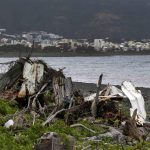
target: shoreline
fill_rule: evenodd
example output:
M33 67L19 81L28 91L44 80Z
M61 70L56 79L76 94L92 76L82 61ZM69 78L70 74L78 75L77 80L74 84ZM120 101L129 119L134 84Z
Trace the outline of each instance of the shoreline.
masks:
M69 52L59 53L44 52L42 51L37 51L35 52L31 52L31 53L32 58L33 57L99 57L103 56L101 57L114 56L135 56L146 55L150 55L150 52L107 52L101 53L103 52L99 53L73 53ZM23 57L28 56L30 53L30 52L24 51L0 51L0 58L4 57L5 58Z
M88 93L96 92L96 90L97 88L95 83L91 83L79 82L73 81L74 90L75 89L79 89L83 94L83 92ZM140 89L144 97L147 97L149 100L150 102L150 88L148 87L136 87L139 91ZM101 90L102 89L107 86L106 84L102 84L101 86ZM119 88L120 88L120 85L113 85L115 86Z

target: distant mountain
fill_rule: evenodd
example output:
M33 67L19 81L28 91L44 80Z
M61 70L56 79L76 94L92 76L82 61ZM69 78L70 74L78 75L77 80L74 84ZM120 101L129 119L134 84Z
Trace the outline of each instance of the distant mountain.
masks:
M6 28L10 32L14 33L18 32L34 30L42 30L65 36L71 38L101 38L105 37L118 38L128 38L132 39L137 38L150 38L150 0L0 0L0 28Z

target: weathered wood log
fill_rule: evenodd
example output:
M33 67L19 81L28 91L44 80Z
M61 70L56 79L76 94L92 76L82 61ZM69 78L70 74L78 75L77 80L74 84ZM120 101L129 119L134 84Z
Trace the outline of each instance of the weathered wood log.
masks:
M65 110L65 122L70 125L71 124L76 123L76 122L78 119L79 118L91 115L91 111L89 110L91 110L91 106L92 102L82 102L80 105L74 106L70 108Z
M109 131L103 134L100 134L96 136L85 138L85 140L93 141L97 141L102 139L103 138L107 138L105 137L110 138L114 139L114 140L119 142L120 144L121 142L121 140L125 137L122 133L122 131L113 127L104 125L98 125L103 128L108 128Z
M125 126L123 130L123 134L127 136L133 137L135 139L140 141L140 140L144 139L145 132L144 134L143 131L139 130L141 129L137 127L136 121L137 109L136 109L133 114L132 118L130 118L130 119L126 121Z
M45 83L35 96L32 102L32 108L36 108L36 101L41 92L47 87L48 83ZM30 104L29 103L29 105L30 105Z
M100 127L107 127L109 128L109 132L102 134L100 134L100 135L89 138L87 139L90 140L99 140L104 137L110 137L114 139L117 139L120 143L122 139L126 139L127 137L125 136L128 136L140 141L141 139L145 139L145 137L147 134L143 131L144 130L136 125L135 116L137 115L134 115L133 117L126 122L125 126L122 126L124 127L118 129L113 127L107 126L100 125L102 126ZM77 106L73 107L70 109L65 110L65 112L68 112L75 113L82 109L84 109L84 108L86 105L90 107L91 103L92 102L85 102L82 104L82 108L81 106Z
M150 122L146 122L142 125L145 127L146 127L150 128Z
M74 124L70 126L71 128L76 127L81 127L93 133L95 133L97 132L81 124Z
M55 101L56 105L60 105L59 106L63 104L64 103L65 95L65 85L64 87L65 83L65 79L61 77L53 77L53 88L55 96Z
M99 100L97 101L106 101L110 99L112 100L115 99L113 100L117 99L115 100L121 100L125 97L121 96L99 96ZM96 96L96 94L93 94L89 96L84 98L84 101L94 101Z
M69 77L65 79L65 86L66 96L68 99L72 99L71 98L73 94L73 85L71 77Z
M17 62L8 70L9 71L2 75L2 76L0 80L0 91L4 91L3 90L11 88L14 84L19 79L22 74L23 67L23 63L22 63L19 61Z
M49 123L60 113L66 110L64 109L62 109L58 111L54 114L48 117L46 121L41 125L45 126L48 122Z
M68 109L69 107L70 109L73 105L74 101L73 89L73 85L71 77L69 77L65 79L65 90L66 94L65 92L66 96L65 99L66 101L69 105ZM65 119L67 123L68 121L69 113L66 114L66 119Z
M120 96L99 96L100 99L101 97L101 101L115 100L116 101L122 101L124 97Z
M91 108L91 112L94 118L95 117L97 116L97 105L99 101L99 94L101 86L103 74L101 74L99 78L98 84L97 87L97 91L95 99L92 104Z
M29 97L30 96L36 93L36 90L38 86L41 82L43 78L44 72L44 64L37 62L32 62L34 63L29 62L25 62L23 72L23 77L24 81L23 82L19 93L18 94L18 98L24 98L27 96L27 92Z
M74 99L73 94L73 85L71 77L69 77L65 79L65 90L66 100L69 101L69 108L71 108L73 104Z

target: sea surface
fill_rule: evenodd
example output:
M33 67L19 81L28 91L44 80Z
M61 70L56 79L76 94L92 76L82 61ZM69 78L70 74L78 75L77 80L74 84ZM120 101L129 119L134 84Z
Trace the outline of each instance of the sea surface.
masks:
M150 55L142 55L138 56L109 56L89 57L41 57L37 59L43 59L50 66L57 70L65 67L64 71L65 75L69 77L71 76L73 81L83 82L90 83L97 83L100 74L103 73L104 77L103 78L103 84L107 84L108 83L116 85L121 85L121 84L124 80L128 80L133 82L135 86L142 87L150 87ZM0 58L0 63L8 62L9 61L15 60L18 58ZM7 70L7 65L0 65L0 71L3 72ZM33 58L36 59L38 58Z

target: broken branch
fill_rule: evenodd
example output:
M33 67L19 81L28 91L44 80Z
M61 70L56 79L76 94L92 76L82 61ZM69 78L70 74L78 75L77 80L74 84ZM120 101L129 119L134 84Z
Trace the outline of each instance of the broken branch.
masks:
M81 124L74 124L70 126L71 128L76 127L80 127L84 128L89 131L93 133L97 133L95 131Z
M34 98L32 104L32 108L36 108L36 100L37 98L40 94L46 87L48 84L49 83L45 83L42 87L38 92Z
M60 113L66 110L67 109L62 109L56 112L56 113L52 115L43 123L41 124L44 126L48 123L49 123Z

